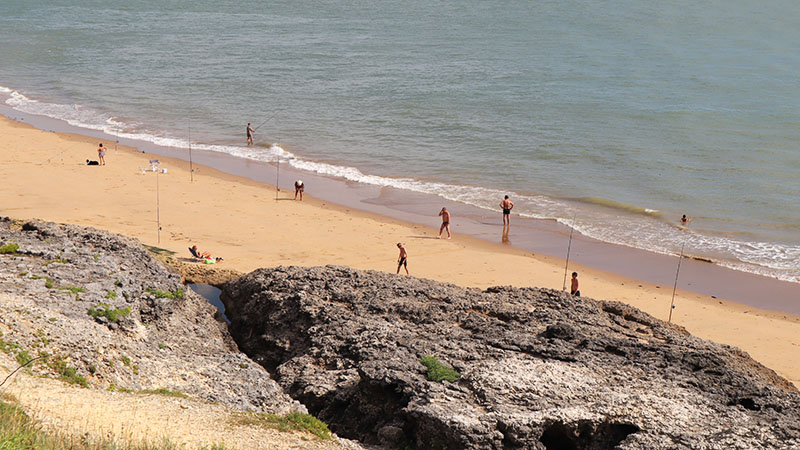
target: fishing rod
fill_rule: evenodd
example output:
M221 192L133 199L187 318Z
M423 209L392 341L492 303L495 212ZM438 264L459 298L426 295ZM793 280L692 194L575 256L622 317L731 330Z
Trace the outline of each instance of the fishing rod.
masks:
M673 311L675 307L674 302L678 279L679 274L682 260L684 255L684 249L686 241L689 238L686 236L682 244L681 250L677 267L675 280L672 295L671 305L669 315L668 323L671 323L671 319Z
M280 157L278 157L277 161L276 180L276 201L278 200L279 192L280 191L279 187L279 183L280 163Z
M573 236L576 214L576 212L573 217L572 223L570 227L570 231L568 247L566 257L563 285L562 290L566 291L566 282L568 270L568 266L570 254L572 237Z
M273 114L267 119L255 128L254 127L254 131L257 130L269 121L276 116L278 112L276 112Z
M191 135L191 127L189 124L189 141L188 146L189 152L190 172L190 182L193 182L193 165L192 156Z

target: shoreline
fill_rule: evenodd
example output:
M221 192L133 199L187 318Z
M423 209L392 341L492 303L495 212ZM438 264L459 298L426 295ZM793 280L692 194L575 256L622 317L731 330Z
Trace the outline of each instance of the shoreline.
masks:
M310 193L320 200L409 223L437 228L440 220L435 215L442 206L448 207L455 219L450 227L454 233L465 234L485 241L564 260L569 244L570 227L554 220L529 218L513 215L513 233L503 238L499 211L493 214L481 208L444 199L435 195L418 193L390 187L374 186L297 169L287 164L280 164L280 189L292 191L293 180L300 178L305 180ZM716 298L722 298L761 309L800 315L800 284L771 277L726 267L706 257L684 256L676 288ZM569 258L571 262L666 287L673 287L679 257L607 242L586 236L575 230ZM11 120L29 124L35 128L120 143L142 151L185 161L189 165L188 149L161 146L150 142L113 136L99 130L92 130L71 125L61 120L22 112L0 103L0 114ZM252 160L214 151L194 149L193 156L195 164L216 168L221 172L276 186L277 164ZM769 299L762 296L765 291L770 291Z
M155 175L138 171L155 155L124 146L107 152L107 167L83 166L83 160L96 157L97 138L71 133L53 133L37 129L30 124L1 118L0 131L5 136L0 148L7 162L1 170L7 181L0 190L0 214L19 219L33 218L92 226L139 238L142 242L176 251L178 257L188 257L187 244L194 243L226 258L222 265L245 272L261 266L336 264L394 273L397 239L408 244L411 275L482 289L492 285L536 286L561 290L565 261L542 252L532 252L482 239L481 226L495 228L494 223L481 223L486 219L453 209L455 220L452 241L436 240L438 217L433 216L440 206L425 216L430 206L412 203L420 212L408 215L412 220L399 220L382 211L400 214L402 202L388 191L331 180L301 174L309 188L305 202L293 202L283 189L281 201L275 201L275 189L267 183L272 165L239 160L239 168L265 172L261 178L226 173L200 163L226 162L225 155L206 155L196 163L194 184L189 181L188 163L169 156L156 156L169 171L160 177L161 244L157 243ZM794 347L800 346L800 316L772 311L678 289L673 321L698 336L739 347L795 384L800 386L800 359ZM586 266L575 249L569 271L578 270L585 296L625 302L666 321L673 284L653 283ZM475 236L468 236L468 226L458 222L467 217L479 226ZM539 232L566 239L565 232L554 227ZM281 187L290 185L294 179L281 168ZM63 157L45 165L40 163L54 156L53 148L60 149ZM362 211L352 203L373 205L378 212ZM374 204L341 194L359 192ZM333 204L328 197L343 196L342 204ZM512 227L523 228L523 222L514 217ZM761 289L762 296L772 296L772 288ZM735 272L739 285L750 283ZM416 217L428 221L424 226L413 222ZM692 271L682 267L681 276ZM602 250L595 257L606 257Z

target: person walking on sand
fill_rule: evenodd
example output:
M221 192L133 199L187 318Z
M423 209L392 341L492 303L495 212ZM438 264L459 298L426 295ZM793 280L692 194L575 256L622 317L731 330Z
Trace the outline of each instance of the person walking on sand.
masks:
M303 181L298 179L299 180L296 180L294 184L295 190L295 199L296 201L299 193L300 201L304 200L303 199L304 185Z
M449 211L448 212L444 206L438 215L442 217L442 223L440 229L438 238L440 239L442 234L443 230L447 230L447 239L451 239L450 224L450 219L451 217Z
M404 268L407 275L409 274L407 267L407 251L402 243L398 243L397 246L400 252L398 258L397 274L399 274L401 266Z
M100 164L101 165L105 165L105 162L104 157L106 153L106 151L102 143L99 143L98 152L98 156Z
M578 278L578 273L573 271L572 275L571 284L571 288L570 292L572 296L580 297L579 283Z
M502 209L503 213L503 221L504 225L510 225L510 214L512 209L514 205L512 201L510 200L508 195L505 195L504 200L499 204Z
M247 139L247 145L253 145L254 143L253 135L255 131L252 127L250 122L249 124L248 122L246 131Z

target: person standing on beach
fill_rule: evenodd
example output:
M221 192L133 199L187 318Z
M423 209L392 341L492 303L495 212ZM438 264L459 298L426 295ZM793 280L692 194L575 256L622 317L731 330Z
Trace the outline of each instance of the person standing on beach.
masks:
M510 200L508 195L505 195L504 200L500 204L501 209L502 207L503 213L503 221L504 225L510 225L510 214L512 210L514 205L512 201Z
M99 143L98 152L98 156L100 164L101 165L105 165L105 162L104 157L106 153L106 151L102 143Z
M296 180L294 184L295 190L295 199L296 201L299 193L300 199L301 202L303 198L304 187L304 184L302 180Z
M578 297L580 297L579 283L578 278L578 273L573 271L572 275L571 284L571 292L570 290L571 295Z
M252 145L254 144L253 133L256 131L252 128L251 123L248 123L247 126L246 132L248 145Z
M451 239L450 224L450 220L451 216L444 206L438 215L442 217L442 223L440 229L438 238L441 238L442 233L446 228L447 234L447 239Z
M681 225L686 225L693 219L690 217L688 217L684 214L681 219Z
M399 274L401 266L405 269L406 274L409 275L409 272L407 268L407 252L405 248L402 243L398 243L397 246L400 252L398 258L397 274Z

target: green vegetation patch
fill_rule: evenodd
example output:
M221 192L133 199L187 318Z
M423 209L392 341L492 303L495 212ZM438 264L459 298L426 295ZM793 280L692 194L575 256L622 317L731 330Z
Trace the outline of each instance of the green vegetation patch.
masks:
M117 295L116 291L112 290L109 290L106 295L105 298L112 299L116 299Z
M142 390L137 393L143 394L147 394L160 395L169 397L182 398L189 398L186 394L178 391L174 391L164 388L159 388L155 389L147 390Z
M239 425L254 425L274 429L285 432L292 431L304 431L312 434L322 440L327 440L332 439L332 434L327 425L312 415L296 412L285 415L278 415L266 413L242 413L235 415L233 421Z
M20 366L24 366L33 360L33 357L29 354L27 350L20 350L16 355L16 359L18 363Z
M47 261L41 264L43 266L47 266L50 264L55 263L68 264L68 261L64 259L59 257L59 258Z
M455 382L460 377L460 373L453 369L444 365L433 356L428 355L421 358L421 362L427 369L426 375L429 381L440 382L444 380L451 382Z
M77 296L79 293L83 293L86 292L86 289L81 287L71 286L62 286L64 287L59 287L58 289L63 291L67 291Z
M173 291L165 291L158 289L151 288L146 290L146 292L151 294L158 298L162 298L179 299L184 298L186 292L182 289L177 289Z
M115 308L108 304L104 303L100 303L94 307L89 308L88 314L94 318L105 317L112 322L118 322L121 318L130 315L130 307L120 308Z
M0 351L1 351L10 355L13 352L18 351L20 347L19 346L18 344L0 339Z
M136 392L133 390L125 387L119 386L114 385L113 383L108 386L107 390L112 392L116 392L131 393Z
M53 432L45 429L41 423L31 418L18 406L14 404L14 400L8 400L4 395L0 399L0 450L14 450L18 449L33 450L175 450L185 450L186 446L173 443L167 439L151 442L134 442L109 438L93 438L88 435L75 436L60 432ZM204 447L204 449L215 450L224 450L225 446L217 444L211 447Z
M88 387L87 381L83 376L77 375L77 369L68 365L64 358L61 356L57 356L47 361L47 365L59 375L59 379L68 383L78 385L84 387Z
M16 254L20 246L16 243L9 243L2 246L0 246L0 254Z
M150 252L159 255L164 255L171 256L177 253L175 252L167 249L161 248L144 244L142 245Z

